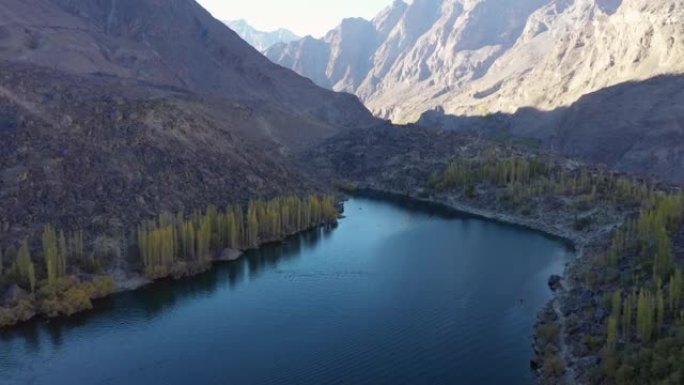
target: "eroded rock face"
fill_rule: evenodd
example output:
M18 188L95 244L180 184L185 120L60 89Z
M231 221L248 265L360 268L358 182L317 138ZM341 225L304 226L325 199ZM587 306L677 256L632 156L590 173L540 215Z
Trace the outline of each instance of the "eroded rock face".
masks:
M343 48L345 23L331 32L316 46L293 43L266 51L268 57L330 88L356 93L378 115L398 121L410 120L425 111L441 106L447 114L485 114L499 111L512 112L521 107L548 109L569 105L588 93L627 81L642 80L658 75L684 72L684 26L676 21L684 18L684 6L677 0L528 0L512 2L501 0L419 0L408 5L398 0L367 24L374 26L363 41L366 66L346 66L347 76L364 79L361 83L339 81L338 71L325 71L327 81L311 75L321 73L318 68L337 68L352 58ZM303 64L307 57L313 56L309 50L329 50L327 62ZM277 53L289 51L287 60Z

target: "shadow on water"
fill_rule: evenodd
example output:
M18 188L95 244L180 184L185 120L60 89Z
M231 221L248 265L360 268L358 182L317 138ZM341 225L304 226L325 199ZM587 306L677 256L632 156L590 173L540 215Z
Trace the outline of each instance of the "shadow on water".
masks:
M266 245L259 249L247 251L244 257L236 261L228 262L218 262L208 271L199 275L178 280L162 280L134 291L117 294L94 302L94 310L72 316L47 320L41 319L31 321L10 329L0 330L0 343L20 339L25 342L28 350L33 353L40 351L41 332L47 333L54 347L62 346L64 335L85 325L105 319L123 323L131 318L129 310L136 309L144 320L151 320L177 307L200 298L209 297L218 290L226 288L233 290L244 283L246 279L252 280L260 277L265 271L277 269L280 263L298 258L304 249L314 248L322 240L331 236L336 226L330 226L310 230L290 237L283 242Z

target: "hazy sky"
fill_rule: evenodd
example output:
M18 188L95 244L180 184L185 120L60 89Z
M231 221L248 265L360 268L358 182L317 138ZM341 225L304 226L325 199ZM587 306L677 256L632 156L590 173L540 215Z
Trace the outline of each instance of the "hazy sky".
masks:
M262 30L271 30L279 28L287 28L300 35L305 35L309 34L318 37L324 35L327 31L335 27L344 17L362 17L370 19L386 6L391 4L392 0L198 0L198 2L213 14L218 19L223 20L246 19L252 26Z

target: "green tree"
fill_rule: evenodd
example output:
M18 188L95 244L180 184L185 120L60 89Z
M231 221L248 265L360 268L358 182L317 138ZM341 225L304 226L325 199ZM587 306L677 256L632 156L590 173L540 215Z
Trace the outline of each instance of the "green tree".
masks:
M42 238L43 255L46 263L47 271L47 276L49 284L54 284L58 278L65 276L66 272L66 260L65 255L66 251L65 240L63 240L63 234L61 234L58 247L58 240L56 231L52 226L48 225L44 227Z
M617 289L613 294L611 300L611 304L612 314L618 317L620 316L622 309L622 293L620 289Z
M672 276L671 276L668 289L669 293L668 300L669 298L669 307L670 311L674 312L679 309L682 299L682 295L684 291L684 279L682 273L680 269L676 269Z
M664 325L665 317L665 308L666 310L663 292L659 287L656 292L656 334L659 335Z
M248 210L247 219L247 235L246 244L250 247L257 247L259 240L258 238L259 234L258 209L258 204L255 202L250 202Z
M28 239L25 239L17 255L16 265L17 267L17 272L20 278L24 284L28 284L31 291L34 292L36 284L36 275L34 263L32 261L29 248Z
M633 314L634 310L634 304L636 301L636 293L633 291L631 294L626 296L623 306L622 317L622 323L623 337L628 338L629 337L632 327Z
M607 344L610 350L614 350L618 339L618 324L619 324L617 315L613 315L609 317L607 324Z
M654 297L647 289L642 289L639 294L637 309L637 331L639 336L642 341L647 343L652 340L654 329L655 305Z

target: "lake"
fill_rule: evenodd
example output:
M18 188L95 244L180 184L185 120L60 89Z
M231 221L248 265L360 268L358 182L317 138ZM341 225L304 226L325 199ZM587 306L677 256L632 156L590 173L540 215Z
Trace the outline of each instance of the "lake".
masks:
M97 303L95 312L67 320L31 323L0 333L0 384L88 385L103 384L455 384L534 385L534 376L529 367L533 326L537 313L552 296L546 282L551 274L559 274L573 253L566 244L524 229L411 204L354 197L345 204L345 217L335 229L322 229L291 238L286 243L263 248L234 263L222 263L204 275L177 282L161 282L138 291L121 294Z

